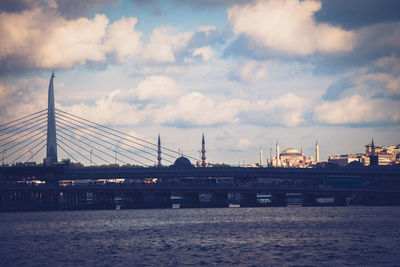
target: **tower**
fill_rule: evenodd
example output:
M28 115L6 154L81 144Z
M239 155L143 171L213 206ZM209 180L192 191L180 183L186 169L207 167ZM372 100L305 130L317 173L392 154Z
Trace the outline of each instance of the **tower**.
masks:
M279 150L279 144L277 139L276 144L276 166L279 166L280 165Z
M303 147L301 144L301 158L304 164L305 161L303 151Z
M262 147L260 144L260 159L259 166L262 167L263 167L263 156Z
M158 143L157 156L158 154L157 158L158 164L157 162L157 167L162 167L161 159L162 161L161 152L161 146L160 135L158 135Z
M202 144L201 157L201 161L202 167L206 167L206 157L205 153L206 153L205 147L205 143L204 132L202 135Z
M315 152L316 162L317 164L319 161L319 147L318 140L316 140Z
M53 70L49 85L48 96L48 106L47 129L47 149L45 162L49 164L53 163L58 161L57 156L56 130L55 112L54 91L54 87L53 82L55 75L54 71Z
M371 166L379 165L379 156L376 152L376 151L373 138L372 139L371 146L370 163Z
M375 147L373 138L372 137L371 148L371 155L374 156L375 154Z

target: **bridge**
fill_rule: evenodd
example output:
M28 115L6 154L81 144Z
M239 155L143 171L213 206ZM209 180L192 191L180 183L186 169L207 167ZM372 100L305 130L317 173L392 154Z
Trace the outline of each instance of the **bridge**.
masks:
M50 79L48 95L48 108L4 124L0 126L0 143L2 150L2 165L0 169L0 211L114 208L171 208L175 203L183 207L226 207L233 203L242 206L285 206L292 200L300 197L303 206L360 204L371 205L400 205L400 168L378 166L343 168L278 168L206 167L206 155L204 134L202 140L201 158L197 168L189 162L197 159L187 155L183 156L180 152L161 145L160 135L156 143L148 141L55 108L54 99L54 72ZM58 161L58 151L69 159ZM45 151L42 164L35 161Z

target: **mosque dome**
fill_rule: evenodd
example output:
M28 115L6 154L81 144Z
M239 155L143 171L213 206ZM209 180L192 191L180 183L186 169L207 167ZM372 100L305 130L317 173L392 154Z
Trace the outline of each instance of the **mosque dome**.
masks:
M301 156L301 153L297 150L293 148L288 148L284 150L283 150L281 154L279 155L282 156Z
M188 158L182 156L178 158L177 158L174 163L173 166L175 167L184 168L193 167L193 166Z

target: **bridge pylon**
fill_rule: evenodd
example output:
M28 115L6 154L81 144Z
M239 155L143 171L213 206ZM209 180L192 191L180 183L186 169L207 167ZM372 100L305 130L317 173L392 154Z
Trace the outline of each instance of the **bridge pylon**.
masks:
M54 86L53 82L55 75L54 71L53 70L49 85L48 96L48 106L47 129L47 149L46 156L45 161L44 159L45 164L51 164L58 161L57 154L57 149L56 128L55 111L54 90Z

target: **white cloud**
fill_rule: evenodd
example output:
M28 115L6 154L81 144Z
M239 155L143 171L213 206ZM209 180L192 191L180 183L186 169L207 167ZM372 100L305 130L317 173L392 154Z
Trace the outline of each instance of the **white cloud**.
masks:
M159 100L168 100L172 98L176 98L179 94L180 90L177 86L173 80L168 77L164 76L149 76L137 84L136 88L131 90L131 93L139 100L148 100L152 101Z
M381 68L386 72L392 73L395 74L400 74L400 58L395 56L391 56L387 57L384 57L377 60L376 65L377 67Z
M77 116L82 117L100 124L107 125L121 126L126 125L134 125L140 123L144 121L147 115L147 111L144 109L140 109L138 105L133 104L120 100L119 95L124 93L119 90L115 90L106 96L98 100L92 105L82 103L69 106L61 106L59 109L73 114Z
M202 32L206 33L207 36L210 32L211 32L216 30L216 26L210 25L206 26L199 26L198 28L198 32Z
M400 123L400 108L399 101L395 101L382 99L369 99L359 95L354 95L338 100L339 101L326 102L316 107L314 111L314 120L319 123L328 124L351 124L382 123Z
M242 121L243 122L253 123L263 125L281 125L289 127L294 127L299 125L305 122L305 112L308 111L309 101L305 99L290 93L277 97L268 101L266 100L260 100L254 103L249 103L243 108Z
M246 83L256 83L261 81L259 80L265 80L267 77L267 63L265 62L261 62L255 61L249 60L251 61L239 62L238 63L237 69L233 71L234 78Z
M210 61L211 60L213 56L213 51L212 53L211 47L207 46L206 47L202 47L194 49L192 56L194 57L199 56L201 56L203 61L206 62Z
M303 1L293 0L258 0L256 2L244 5L237 5L227 10L228 19L232 26L235 34L244 34L259 44L276 51L291 55L309 55L317 52L322 53L331 53L349 51L353 49L353 43L354 33L343 29L326 24L317 24L312 15L321 8L321 3L318 1L307 0Z
M268 101L264 100L255 101L236 99L238 98L228 99L224 97L216 99L198 92L192 92L179 98L176 103L171 103L164 107L159 109L154 109L152 113L155 121L164 124L174 124L182 127L203 126L213 126L223 124L234 124L238 123L247 124L270 125L281 125L289 127L293 127L305 122L304 114L308 109L309 101L292 94L287 94L277 98Z
M137 18L124 18L124 17L109 26L104 44L107 50L110 50L115 55L117 63L123 63L128 61L133 55L137 50L140 44L141 33L135 32L134 27L137 22Z
M243 150L244 150L248 149L251 145L251 141L245 138L240 138L236 146L236 149Z
M179 98L176 103L170 104L159 110L157 110L154 116L156 121L160 123L181 125L186 126L200 125L209 126L228 123L228 124L238 122L237 115L240 109L239 108L242 103L242 101L235 99L220 103L216 102L211 98L198 92L192 92Z
M108 18L104 15L96 15L93 19L81 18L73 20L67 20L56 13L47 10L47 12L39 8L19 13L0 13L0 34L3 40L0 44L0 63L5 63L8 68L69 68L78 64L82 65L89 61L105 63L108 57L114 58L116 62L120 63L128 60L136 50L140 42L141 33L135 31L133 26L137 23L137 18L123 18L110 25Z
M400 79L399 75L400 71L400 62L398 58L394 57L387 57L376 60L378 61L374 65L367 68L363 68L347 74L341 79L332 84L327 90L323 98L329 100L334 100L355 95L361 95L365 97L384 98L400 98Z
M193 34L188 32L182 33L177 32L174 28L165 26L161 26L153 30L152 34L148 43L143 45L138 55L138 59L142 62L151 63L172 63L176 61L176 56L174 55L186 46Z
M43 79L35 78L29 79L22 79L18 81L15 85L0 83L0 121L4 123L8 121L28 115L34 113L47 107L47 90L42 89L48 87L48 81Z

